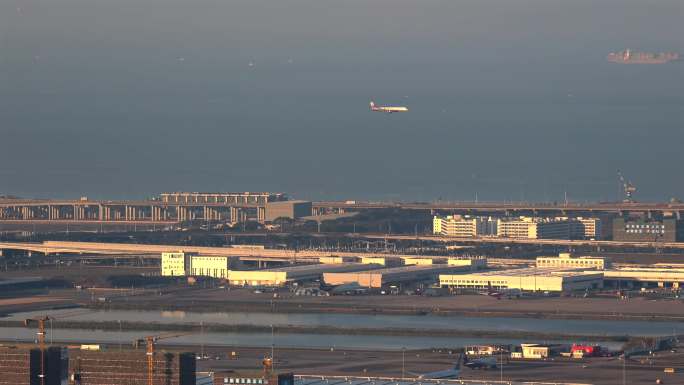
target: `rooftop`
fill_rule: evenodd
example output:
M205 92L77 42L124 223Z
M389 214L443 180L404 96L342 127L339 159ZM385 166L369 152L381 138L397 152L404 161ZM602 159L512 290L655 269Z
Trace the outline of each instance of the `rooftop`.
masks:
M470 275L487 276L497 276L520 277L534 276L543 277L559 277L557 276L565 277L595 274L601 274L595 271L585 271L580 268L566 268L550 267L546 268L529 267L525 268L500 270L493 270L469 273Z

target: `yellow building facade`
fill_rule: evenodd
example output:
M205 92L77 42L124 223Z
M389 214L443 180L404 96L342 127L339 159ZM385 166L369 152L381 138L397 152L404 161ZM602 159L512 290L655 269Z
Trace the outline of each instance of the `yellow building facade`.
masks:
M605 260L605 258L597 257L573 257L568 253L562 253L557 257L536 257L536 266L540 268L556 267L557 268L573 268L596 269L602 270L610 266L610 263Z
M165 252L161 254L161 276L186 276L188 273L191 254L186 253L182 252Z
M230 257L212 256L193 256L191 259L190 275L197 276L206 276L216 278L227 278L228 276Z

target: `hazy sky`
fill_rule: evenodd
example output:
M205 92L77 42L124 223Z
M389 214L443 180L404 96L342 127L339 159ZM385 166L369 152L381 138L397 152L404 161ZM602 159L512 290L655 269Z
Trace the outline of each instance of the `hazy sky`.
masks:
M684 4L679 0L118 0L0 0L0 193L42 197L140 198L168 190L218 191L279 190L304 199L399 199L406 200L467 199L562 200L566 190L571 200L615 200L618 194L617 168L638 186L637 199L658 200L684 196L684 62L661 65L619 65L606 62L607 53L628 48L657 52L668 50L684 53ZM386 115L367 111L370 98L379 103L409 106L410 113Z

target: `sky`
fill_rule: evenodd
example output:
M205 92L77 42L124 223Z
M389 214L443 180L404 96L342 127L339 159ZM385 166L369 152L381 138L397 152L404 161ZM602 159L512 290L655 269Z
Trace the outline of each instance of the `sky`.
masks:
M684 197L684 61L662 65L623 65L606 62L606 54L628 48L651 52L671 51L684 53L684 6L680 0L198 0L5 0L0 3L0 193L34 197L148 198L164 191L281 191L302 199L408 200L501 200L562 201L609 201L620 199L617 169L637 186L636 200L657 201ZM411 110L404 114L371 113L367 105L372 98L377 104L404 105Z

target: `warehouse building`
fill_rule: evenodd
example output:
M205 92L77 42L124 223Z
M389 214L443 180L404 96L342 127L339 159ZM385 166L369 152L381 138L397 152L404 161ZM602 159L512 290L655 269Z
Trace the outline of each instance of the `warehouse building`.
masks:
M439 262L431 258L417 257L402 257L401 260L403 261L403 265L432 265L437 263Z
M439 279L441 287L476 289L517 289L523 291L536 291L563 292L601 288L603 284L603 273L596 271L583 271L575 269L560 270L556 268L523 268L517 269L480 272L465 274L440 274Z
M323 278L324 273L333 272L350 272L380 268L380 265L373 265L354 263L348 263L344 264L324 264L302 265L291 266L271 269L246 271L230 270L228 273L228 280L231 285L242 286L283 286L290 283L312 281Z
M475 257L461 257L449 258L446 263L450 266L466 266L470 268L470 270L482 270L487 268L487 258L480 256Z
M331 256L327 257L319 257L318 259L320 264L337 264L350 263L359 262L359 259L355 257L350 257Z
M392 267L401 266L404 260L397 258L373 257L360 257L360 263L364 264L381 265L387 267Z
M668 287L674 289L678 289L684 286L684 268L676 266L656 266L652 267L627 267L604 271L604 278L606 285L625 288L642 286L641 287L655 286L663 288Z
M465 271L470 268L459 266L449 266L445 264L439 265L416 265L370 270L351 272L331 272L323 274L323 280L329 285L357 284L362 287L377 288L387 287L388 285L400 283L428 281L436 281L439 274L446 273L454 273L458 271Z
M611 266L609 261L602 257L592 257L588 256L576 257L572 257L570 253L560 253L558 257L536 257L536 266L539 268L574 268L595 269L602 270Z
M272 222L279 218L296 219L313 215L312 214L312 201L293 200L291 201L281 201L267 202L265 208L265 222Z

